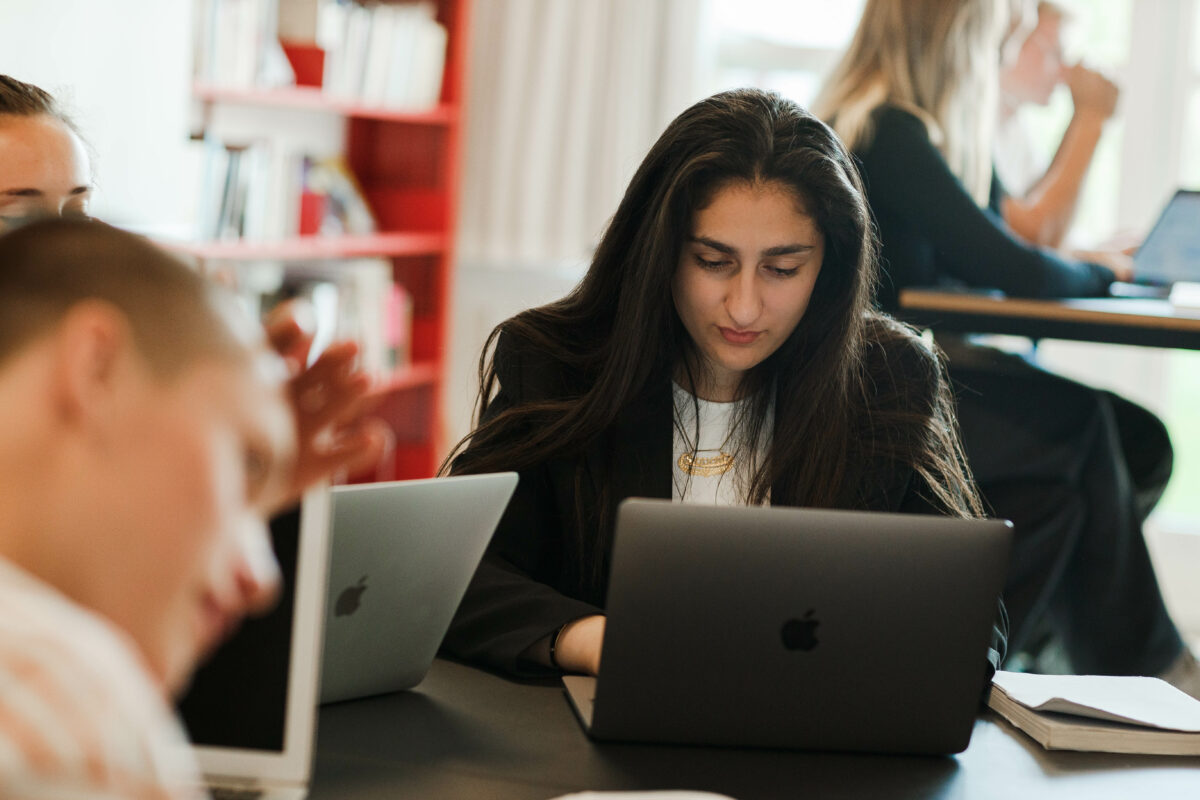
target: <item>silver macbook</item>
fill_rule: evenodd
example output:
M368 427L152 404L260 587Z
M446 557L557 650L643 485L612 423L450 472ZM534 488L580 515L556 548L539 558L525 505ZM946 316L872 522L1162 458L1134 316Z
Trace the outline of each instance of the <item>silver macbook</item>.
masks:
M272 800L298 800L307 794L315 738L319 658L328 561L330 492L325 488L309 491L300 507L278 516L271 521L271 534L283 577L283 591L278 605L266 616L248 621L197 673L179 708L213 798L262 798Z
M427 672L479 562L517 484L517 473L503 473L335 487L333 491L333 541L326 617L321 692L322 703L406 689L417 685Z
M619 508L607 606L607 622L599 678L564 677L569 698L586 730L595 739L879 752L945 754L966 749L985 685L990 637L1007 566L1011 537L1011 523L915 515L776 508L718 507L631 498Z

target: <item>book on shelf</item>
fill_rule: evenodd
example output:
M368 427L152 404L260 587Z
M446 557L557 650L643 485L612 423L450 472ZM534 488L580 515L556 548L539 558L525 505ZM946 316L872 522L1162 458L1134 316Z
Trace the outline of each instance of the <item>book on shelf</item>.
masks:
M436 107L441 93L447 46L447 30L437 21L435 5L425 0L367 5L341 0L326 0L318 10L316 43L325 53L322 89L332 97L387 109L421 111Z
M358 183L341 156L314 156L265 138L245 144L223 143L210 139L202 141L205 153L196 239L200 241L271 241L306 234L330 236L371 234L377 230L375 219Z
M988 702L990 708L1047 749L1139 754L1200 756L1200 701L1157 678L1124 676L1072 675L1042 675L1000 671L995 675Z
M359 363L363 370L377 379L382 379L394 371L408 366L412 305L403 287L392 282L391 263L386 259L361 258L353 259L288 263L268 261L243 263L225 273L249 312L263 318L278 306L286 303L303 328L314 336L309 360L314 359L334 341L353 340L359 344Z
M194 74L198 80L221 87L238 89L261 88L291 85L295 83L295 76L279 43L278 30L280 0L198 0L193 17L194 31Z

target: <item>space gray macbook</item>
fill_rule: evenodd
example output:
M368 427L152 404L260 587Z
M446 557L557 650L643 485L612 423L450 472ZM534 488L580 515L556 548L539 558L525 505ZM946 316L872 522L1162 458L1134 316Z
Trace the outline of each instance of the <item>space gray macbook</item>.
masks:
M961 752L969 741L985 684L988 650L1011 545L1011 524L1005 521L789 508L719 507L631 498L619 510L607 604L607 621L599 679L571 676L563 678L571 702L591 737L602 740L929 754Z
M518 482L516 472L334 487L332 505L332 544L322 666L320 702L330 702L407 689L419 684L430 667L453 616Z

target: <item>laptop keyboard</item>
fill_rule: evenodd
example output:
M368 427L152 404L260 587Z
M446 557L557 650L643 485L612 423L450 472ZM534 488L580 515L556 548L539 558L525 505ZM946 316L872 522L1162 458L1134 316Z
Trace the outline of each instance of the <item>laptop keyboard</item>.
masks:
M211 789L211 795L212 800L255 800L263 796L263 790L255 788L245 788L215 787Z

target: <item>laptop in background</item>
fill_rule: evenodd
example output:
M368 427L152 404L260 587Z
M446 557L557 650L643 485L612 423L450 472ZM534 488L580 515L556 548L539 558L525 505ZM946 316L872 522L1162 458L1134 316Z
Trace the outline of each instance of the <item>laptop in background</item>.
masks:
M321 702L337 701L412 688L422 680L431 665L469 583L518 483L516 472L334 487L332 506L332 551L324 633Z
M568 696L589 736L602 740L902 753L943 754L965 750L980 708L992 628L1008 562L1012 525L1006 521L790 508L720 507L630 498L620 505L607 601L607 621L599 679L569 675L563 679Z
M199 671L178 707L213 798L262 798L266 800L298 800L306 795L312 767L316 722L319 655L327 578L330 506L330 490L325 488L309 491L300 506L271 520L271 535L284 580L279 604L265 616L250 619Z
M1179 282L1200 282L1200 191L1179 189L1171 198L1133 258L1133 281L1129 283L1115 283L1109 292L1115 296L1168 296L1172 286Z

